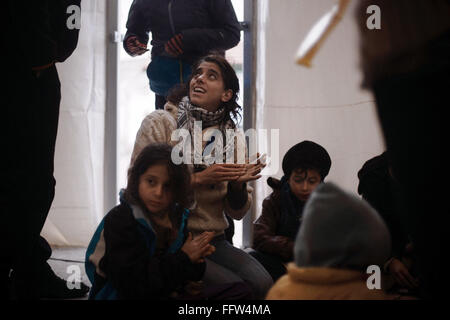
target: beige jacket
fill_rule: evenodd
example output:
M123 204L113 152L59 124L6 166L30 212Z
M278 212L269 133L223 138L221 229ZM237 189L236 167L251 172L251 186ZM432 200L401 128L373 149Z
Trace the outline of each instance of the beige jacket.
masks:
M366 285L365 274L358 271L342 269L337 269L320 267L300 268L293 263L289 263L287 267L287 274L280 278L269 291L266 299L269 300L379 300L394 299L394 296L387 295L383 290L375 289L369 290Z

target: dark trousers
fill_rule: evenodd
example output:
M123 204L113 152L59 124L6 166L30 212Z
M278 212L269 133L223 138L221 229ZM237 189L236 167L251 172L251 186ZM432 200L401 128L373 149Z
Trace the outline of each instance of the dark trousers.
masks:
M2 283L12 267L16 281L15 285L17 298L33 299L38 297L38 284L43 269L49 269L46 261L49 256L48 249L42 241L40 234L46 219L54 197L55 181L53 176L55 147L58 123L60 100L60 84L56 68L53 66L42 73L39 77L35 77L29 70L17 68L15 76L6 84L6 115L2 130L5 144L2 152L7 165L1 168L1 181L0 204L5 217L6 227L6 232L2 234L2 245L6 247L2 250L1 269Z
M376 83L374 89L378 113L388 149L392 159L394 174L401 184L405 193L405 207L401 218L411 236L417 257L419 278L422 298L435 298L444 297L445 282L447 271L444 262L444 219L450 212L448 184L450 180L449 168L450 158L448 151L448 117L443 116L450 105L449 89L450 85L450 33L431 44L425 54L427 59L420 68L405 74L388 77Z
M267 254L250 248L247 252L262 264L263 266L271 276L274 282L278 280L282 275L286 274L286 268L283 262L279 257L272 255Z

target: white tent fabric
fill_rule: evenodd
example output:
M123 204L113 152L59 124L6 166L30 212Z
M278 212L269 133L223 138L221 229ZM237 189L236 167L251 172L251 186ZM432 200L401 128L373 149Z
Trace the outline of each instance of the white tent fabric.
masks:
M310 69L295 64L295 55L300 44L313 25L336 4L336 0L311 1L307 0L290 0L276 1L264 0L258 2L257 94L257 111L256 128L279 129L279 167L277 177L282 177L281 161L283 156L290 147L303 140L312 140L324 146L332 157L332 168L327 179L352 192L356 192L358 180L357 172L366 160L384 151L384 143L376 114L373 97L369 92L359 89L362 77L359 67L358 35L353 12L356 1L352 2L340 23L324 44L313 61ZM255 204L255 216L260 214L262 201L271 191L266 182L264 175L256 184L257 200Z
M90 0L81 2L82 13L81 24L78 46L70 58L63 63L57 65L61 83L61 92L62 96L55 156L55 162L56 194L44 228L42 234L52 245L67 246L86 246L103 214L103 166L106 75L106 0Z

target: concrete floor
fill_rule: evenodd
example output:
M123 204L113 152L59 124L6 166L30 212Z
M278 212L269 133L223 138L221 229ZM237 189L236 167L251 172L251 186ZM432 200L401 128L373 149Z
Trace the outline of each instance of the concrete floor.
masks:
M75 275L79 273L81 281L85 284L91 287L91 284L89 280L86 275L84 264L86 248L79 248L66 247L62 248L52 248L52 255L48 261L54 272L61 278L71 280L69 279L74 279ZM87 300L87 294L86 297L78 299L76 300Z

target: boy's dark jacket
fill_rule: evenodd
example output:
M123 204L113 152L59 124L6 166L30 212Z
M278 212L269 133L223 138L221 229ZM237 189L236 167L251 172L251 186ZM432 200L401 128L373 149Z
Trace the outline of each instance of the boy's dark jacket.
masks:
M121 197L121 204L113 208L104 218L98 227L87 249L85 262L86 272L92 284L92 288L89 298L98 300L127 299L166 299L187 281L197 281L201 279L206 267L205 263L192 263L187 255L180 249L186 238L186 228L189 211L185 210L183 214L180 213L180 219L177 237L165 254L156 255L155 251L156 245L156 236L150 221L144 215L141 209L137 206L128 204Z
M273 191L263 202L261 215L254 223L254 238L253 245L254 249L269 254L279 256L284 261L292 261L293 257L293 249L295 238L300 226L304 203L297 200L290 190L286 179L279 180L274 178L268 178L267 183L272 187Z

